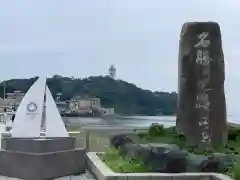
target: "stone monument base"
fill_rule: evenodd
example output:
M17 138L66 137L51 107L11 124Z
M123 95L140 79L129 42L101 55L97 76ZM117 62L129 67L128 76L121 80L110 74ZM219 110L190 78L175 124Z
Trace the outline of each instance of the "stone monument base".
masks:
M1 148L5 150L9 150L21 152L41 153L53 152L58 151L62 151L74 149L75 145L75 138L71 137L58 137L54 138L3 138L2 142L2 146Z
M0 174L4 176L13 177L28 180L47 180L71 175L78 174L85 172L86 164L86 153L85 149L75 149L74 142L75 138L67 138L5 138L3 141L3 148L0 152Z

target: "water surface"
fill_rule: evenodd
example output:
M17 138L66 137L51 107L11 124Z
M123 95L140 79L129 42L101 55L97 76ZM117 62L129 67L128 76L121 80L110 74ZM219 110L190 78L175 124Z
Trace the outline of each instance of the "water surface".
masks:
M153 123L157 123L162 124L166 127L174 126L175 124L175 116L132 116L130 117L109 119L107 120L99 118L83 117L71 117L67 118L65 117L63 118L67 124L74 126L78 126L87 128L88 127L105 128L103 127L123 128L121 127L128 128L135 128L133 127L139 128L143 128L148 127Z
M64 118L67 124L75 126L79 126L85 128L107 128L105 127L114 128L124 128L128 129L137 128L144 128L149 127L152 123L156 123L161 124L167 127L175 126L176 122L176 116L130 116L128 117L120 118L116 118L105 120L100 118L82 117L76 117ZM237 123L239 122L234 121L230 116L229 118L229 122Z

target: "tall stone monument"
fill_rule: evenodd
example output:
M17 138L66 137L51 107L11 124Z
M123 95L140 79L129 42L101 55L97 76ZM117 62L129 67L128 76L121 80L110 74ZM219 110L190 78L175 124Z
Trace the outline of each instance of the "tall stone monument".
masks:
M226 103L225 101L224 84L225 77L224 64L224 57L222 47L221 34L219 25L215 22L188 22L183 25L180 38L178 74L178 104L176 128L186 136L188 142L197 144L198 146L205 147L217 147L225 143L227 139Z

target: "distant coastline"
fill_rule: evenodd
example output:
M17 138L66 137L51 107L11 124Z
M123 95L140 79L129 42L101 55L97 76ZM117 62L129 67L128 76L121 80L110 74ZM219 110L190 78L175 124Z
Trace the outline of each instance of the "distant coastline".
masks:
M100 99L101 103L101 107L106 108L114 108L114 112L124 115L149 115L153 116L158 115L173 115L176 113L177 97L177 92L169 92L153 91L142 89L131 83L121 80L112 78L108 76L93 76L86 78L80 79L82 78L65 77L57 75L52 76L54 77L47 79L47 83L50 90L53 95L57 100L63 102L59 104L60 109L64 109L64 106L67 106L66 102L77 96L84 97L89 97L93 99ZM15 92L21 95L25 94L30 87L39 77L34 77L27 79L13 79L1 82L0 85L0 93L2 104L5 104L5 94L8 96L15 96L14 92ZM73 116L72 114L65 116ZM20 102L16 102L17 105ZM77 115L81 117L83 115Z

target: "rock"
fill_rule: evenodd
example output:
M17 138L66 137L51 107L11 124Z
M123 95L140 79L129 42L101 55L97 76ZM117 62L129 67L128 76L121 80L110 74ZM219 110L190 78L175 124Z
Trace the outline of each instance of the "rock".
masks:
M219 27L218 23L212 22L190 22L184 24L182 28L179 46L179 64L178 83L179 89L178 93L177 114L176 130L181 133L183 133L190 144L196 144L203 148L210 146L216 147L226 144L227 136L226 106L224 88L225 75L224 64L224 57L222 47L220 27Z
M234 163L235 155L226 154L220 153L213 153L214 160L215 159L216 159L223 163L225 163L223 164L227 167L229 167L233 166Z
M201 170L200 165L201 165L203 161L208 160L208 157L204 155L197 155L192 153L188 153L188 159L187 172L201 172Z
M144 160L145 160L149 159L152 153L152 147L147 144L141 144L139 149L137 153L137 155L143 159Z
M214 159L207 159L209 160L205 160L200 164L201 172L210 172L223 173L225 172L223 164L218 160Z
M137 156L140 149L140 145L139 144L127 143L120 146L120 151L121 155L126 156L133 157Z
M204 155L198 155L190 153L188 155L189 160L195 163L192 164L196 164L194 165L199 166L203 161L208 160L208 157Z
M149 143L148 145L154 148L161 148L161 147L173 150L180 150L180 148L175 144L170 144L156 143Z
M110 142L111 146L115 147L116 148L120 148L122 146L126 144L134 144L134 141L126 135L124 134L120 134L116 135L110 138Z
M140 157L143 161L144 163L148 165L152 172L173 173L186 172L187 162L187 154L177 150L173 150L162 146L155 146L147 144L140 144L142 145L138 145L132 146L134 145L129 145L122 148L128 149L128 155L132 155Z
M135 143L130 139L126 136L122 135L117 135L111 139L111 144L115 147L120 149L120 153L124 156L128 156L129 158L134 157L139 157L144 163L148 165L148 166L152 172L173 173L186 172L187 164L187 153L184 153L177 149L176 147L172 146L168 146L161 144L137 144ZM174 147L175 149L172 148Z
M124 145L123 144L120 148L120 151L123 156L135 157L137 157L135 156L140 157L144 159L148 159L150 156L153 150L152 147L147 144L133 144L129 143Z
M170 173L175 173L186 172L187 168L187 161L186 154L181 152L182 151L176 151L168 149L166 149L163 151L153 152L151 153L149 158L148 159L144 159L145 161L153 172Z
M188 163L187 172L214 172L223 173L225 168L226 170L228 166L222 161L220 159L213 157L215 156L198 155L190 153L188 155Z

